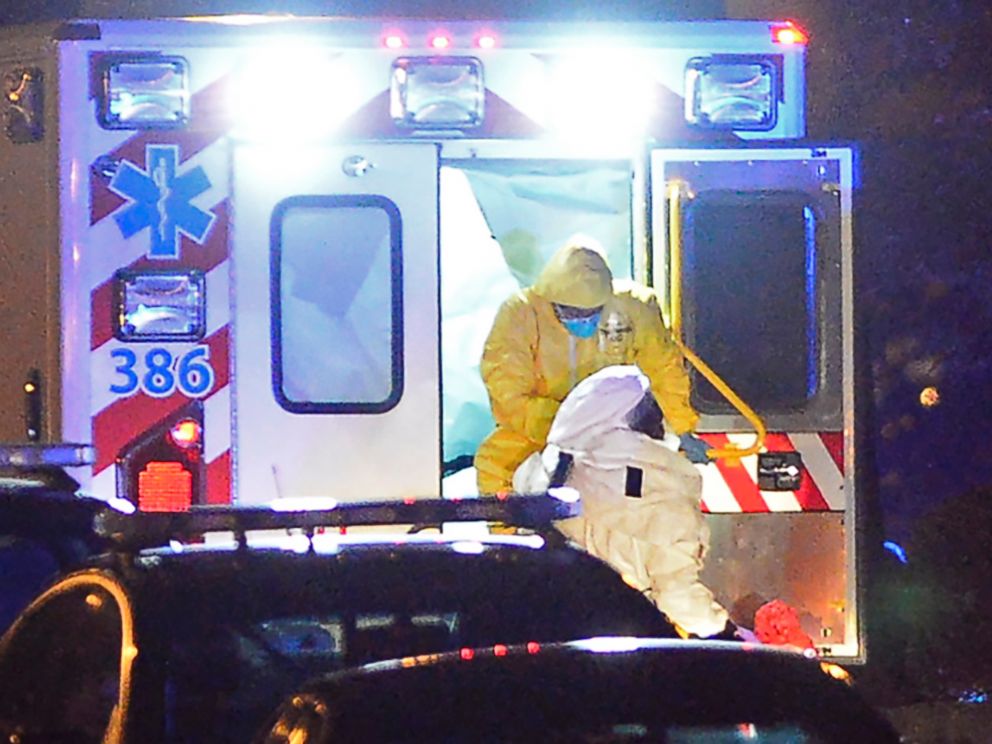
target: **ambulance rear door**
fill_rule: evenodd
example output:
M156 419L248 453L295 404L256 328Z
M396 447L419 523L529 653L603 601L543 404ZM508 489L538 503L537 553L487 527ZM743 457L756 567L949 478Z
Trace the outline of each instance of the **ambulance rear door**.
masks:
M277 498L329 496L342 502L437 496L440 488L439 419L437 149L433 144L361 144L297 148L243 143L234 145L234 204L233 271L234 341L232 419L234 428L233 467L235 501L244 504L267 502Z
M712 546L703 577L727 608L737 608L739 622L750 623L753 610L763 602L778 598L797 608L806 631L825 654L856 658L863 653L858 620L856 561L857 481L852 275L852 199L855 160L850 148L754 145L728 148L661 149L650 152L652 280L665 297L670 320L685 342L762 420L767 430L762 453L739 459L724 459L703 468L703 507L712 530ZM696 369L692 369L692 402L701 415L698 431L714 448L747 447L755 441L752 424Z

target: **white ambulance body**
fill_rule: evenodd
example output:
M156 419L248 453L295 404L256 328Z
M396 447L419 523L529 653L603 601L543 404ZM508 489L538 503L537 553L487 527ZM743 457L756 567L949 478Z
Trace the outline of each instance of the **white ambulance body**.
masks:
M792 24L729 21L634 24L469 23L222 16L158 21L106 20L2 31L0 55L6 133L0 133L0 297L4 334L0 440L93 443L97 462L72 474L90 494L131 499L142 509L183 509L192 504L257 504L288 497L329 496L340 501L468 495L472 453L493 424L477 363L496 308L511 292L532 281L550 254L575 232L591 235L606 246L614 273L656 286L680 337L758 414L767 430L762 454L705 466L704 506L714 534L705 578L734 614L776 597L795 606L821 650L835 657L860 658L855 542L857 512L851 274L852 152L804 142L804 37ZM702 414L700 430L715 448L755 441L750 421L694 370L694 403Z

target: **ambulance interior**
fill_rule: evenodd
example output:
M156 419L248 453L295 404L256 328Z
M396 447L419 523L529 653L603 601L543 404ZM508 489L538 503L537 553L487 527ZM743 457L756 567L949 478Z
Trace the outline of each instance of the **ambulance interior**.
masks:
M499 305L514 292L533 283L548 259L568 238L578 233L597 239L606 251L615 278L631 278L632 264L630 169L627 162L528 161L500 160L453 161L442 166L440 178L440 247L444 493L447 498L476 492L470 461L477 447L494 425L479 368L484 343Z
M513 291L532 283L549 257L574 233L587 234L602 243L616 278L635 278L633 183L630 161L473 159L442 162L440 181L440 245L444 496L449 498L476 493L472 454L494 425L478 367L484 343L498 307ZM801 192L765 193L760 209L735 194L715 192L695 200L696 225L689 214L685 263L683 312L686 339L756 409L794 417L824 384L818 377L821 368L823 293L819 285L817 243L825 238L816 213ZM736 513L706 514L712 535L703 578L737 621L747 625L762 603L779 597L798 609L804 630L823 647L851 642L846 566L847 544L843 512L758 514ZM730 406L717 391L693 371L693 404L703 414L699 430L725 430Z

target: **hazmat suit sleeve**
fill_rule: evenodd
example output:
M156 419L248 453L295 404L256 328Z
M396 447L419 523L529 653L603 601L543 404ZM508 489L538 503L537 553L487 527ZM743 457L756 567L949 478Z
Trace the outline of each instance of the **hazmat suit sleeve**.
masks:
M535 313L523 293L518 293L505 302L498 312L484 347L480 370L489 395L494 419L498 425L519 433L542 447L561 401L540 393L535 360L538 337Z
M680 435L693 430L698 420L698 414L692 407L690 401L690 380L685 368L685 360L663 321L656 295L649 288L631 284L625 287L618 287L617 297L628 306L634 322L634 363L649 377L652 391L674 433Z

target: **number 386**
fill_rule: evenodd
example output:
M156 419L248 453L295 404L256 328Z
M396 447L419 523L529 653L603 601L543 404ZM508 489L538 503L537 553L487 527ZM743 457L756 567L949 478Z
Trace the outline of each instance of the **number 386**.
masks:
M198 346L177 357L168 349L161 347L149 348L141 358L132 348L117 348L110 353L116 364L114 371L118 378L110 387L110 392L121 395L128 395L139 389L153 397L167 397L177 389L186 397L201 398L209 393L215 383L215 374L209 362L209 346Z

